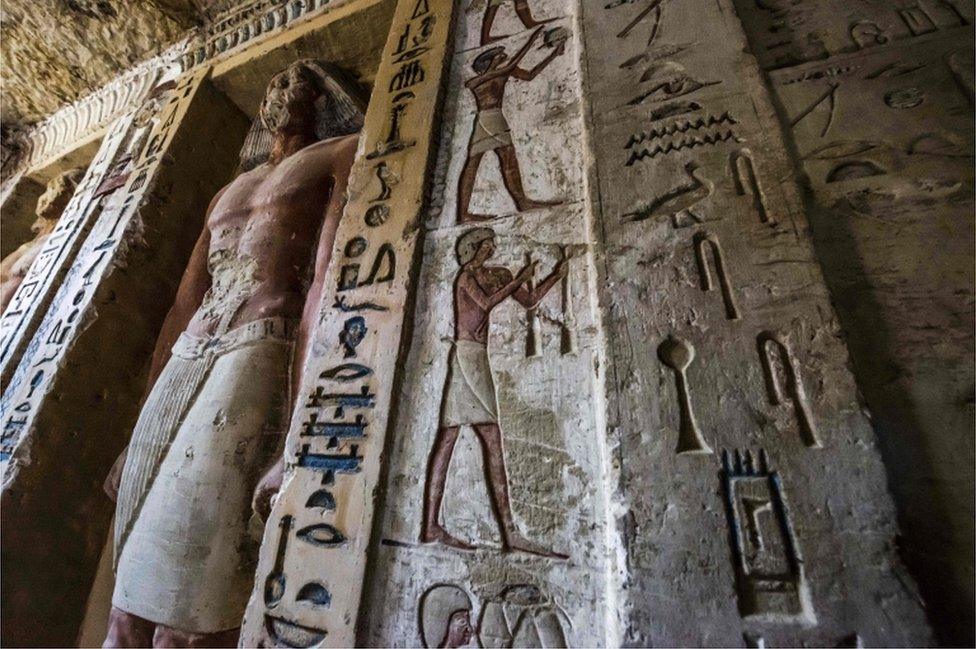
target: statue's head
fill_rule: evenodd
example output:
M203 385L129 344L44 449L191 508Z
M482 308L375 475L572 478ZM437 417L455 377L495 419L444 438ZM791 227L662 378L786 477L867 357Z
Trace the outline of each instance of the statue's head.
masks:
M36 233L45 227L58 220L74 193L84 174L84 169L71 169L57 176L49 182L44 193L39 197L36 209L37 221L31 226L31 230Z
M458 239L456 245L456 253L459 265L463 266L473 261L483 262L492 256L495 250L495 232L489 227L478 227L464 232Z
M241 154L242 170L249 170L267 160L274 134L279 133L287 134L314 131L319 140L356 133L362 128L368 96L364 89L347 74L331 63L303 58L272 77Z
M426 592L423 598L421 608L421 630L424 647L432 648L448 647L452 648L465 646L472 640L474 633L471 617L472 606L470 598L462 588L451 584L438 584Z

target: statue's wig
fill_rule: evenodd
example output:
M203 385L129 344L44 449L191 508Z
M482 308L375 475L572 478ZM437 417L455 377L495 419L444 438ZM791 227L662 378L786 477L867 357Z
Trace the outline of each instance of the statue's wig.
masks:
M311 59L302 59L293 63L288 67L301 66L307 72L319 91L319 95L315 102L316 112L316 134L319 140L352 134L361 130L369 97L365 89L347 73L332 63ZM259 113L254 119L240 154L240 172L248 171L267 161L271 150L272 134Z

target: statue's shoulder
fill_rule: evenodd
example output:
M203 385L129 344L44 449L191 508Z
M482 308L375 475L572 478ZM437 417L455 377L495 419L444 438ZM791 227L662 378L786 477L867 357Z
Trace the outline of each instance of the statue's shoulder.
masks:
M299 156L330 161L334 160L338 157L351 157L355 155L359 137L359 133L353 134L321 140L306 147L299 152Z

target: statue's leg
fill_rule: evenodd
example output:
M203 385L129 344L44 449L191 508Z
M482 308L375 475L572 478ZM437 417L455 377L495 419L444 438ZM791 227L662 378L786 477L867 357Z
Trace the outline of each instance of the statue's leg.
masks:
M126 612L113 606L110 612L106 639L103 644L104 649L144 647L152 646L155 623L143 618Z
M157 625L152 642L153 648L233 648L237 647L240 634L240 627L213 633L195 633L172 628L162 625Z

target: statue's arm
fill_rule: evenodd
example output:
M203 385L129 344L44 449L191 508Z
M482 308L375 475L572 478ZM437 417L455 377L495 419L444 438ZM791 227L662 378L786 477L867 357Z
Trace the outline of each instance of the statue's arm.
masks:
M336 233L345 203L349 172L355 155L358 138L350 136L335 149L329 163L335 171L332 175L332 184L319 234L316 252L313 279L307 294L297 334L291 369L291 387L285 421L281 435L283 441L290 426L290 419L297 406L297 402L301 397L301 385L312 337L318 324L320 305L325 286L325 278L332 255ZM278 492L282 483L285 465L283 452L279 451L269 469L265 472L255 489L252 499L252 509L266 521L271 509L271 500Z

